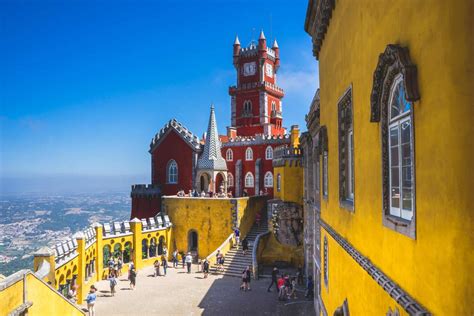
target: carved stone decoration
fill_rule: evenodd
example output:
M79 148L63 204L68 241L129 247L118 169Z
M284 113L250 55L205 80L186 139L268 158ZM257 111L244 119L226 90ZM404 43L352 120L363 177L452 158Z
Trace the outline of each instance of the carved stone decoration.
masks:
M373 76L373 85L371 95L371 122L380 122L381 107L388 103L388 99L390 94L390 89L396 75L401 73L403 75L407 101L412 102L419 100L420 98L417 80L417 68L410 60L408 48L393 44L389 44L383 53L379 55L379 60Z
M348 185L347 181L350 181L347 176L349 162L347 157L348 155L347 151L348 147L347 140L347 133L353 121L352 104L352 87L350 87L341 98L338 104L338 137L339 159L339 200L341 205L353 211L353 201L348 200Z
M332 16L332 12L335 7L335 0L310 0L308 6L305 23L305 31L312 36L313 48L313 54L318 60L320 50L329 25L330 20Z
M324 124L320 129L320 139L321 147L320 145L321 150L320 154L323 154L324 152L328 152L328 139L327 128Z
M289 202L285 202L276 206L273 211L272 220L273 231L277 240L282 244L290 246L299 246L303 244L304 233L303 220L303 210L302 206L296 203Z

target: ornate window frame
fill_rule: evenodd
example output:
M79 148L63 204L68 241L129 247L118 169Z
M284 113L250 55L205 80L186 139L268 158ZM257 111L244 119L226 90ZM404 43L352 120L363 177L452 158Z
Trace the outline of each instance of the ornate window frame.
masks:
M320 131L320 138L322 154L322 193L323 199L328 200L329 183L328 178L329 169L328 162L328 144L327 127L325 126L321 126Z
M226 154L226 160L229 161L233 161L233 153L232 149L228 148L230 149L227 149Z
M234 178L232 174L230 173L228 173L227 178L227 186L229 187L233 187L234 185Z
M277 192L281 192L281 175L279 172L277 175Z
M382 190L383 194L382 199L382 220L384 226L416 240L416 189L415 164L414 112L413 102L420 100L417 78L417 68L411 61L409 54L408 48L393 44L389 44L385 49L384 53L380 54L377 66L374 73L371 97L371 122L380 122L381 129L382 149ZM407 101L412 103L410 114L411 122L411 127L412 161L413 167L412 171L413 181L413 216L411 220L407 220L390 215L390 192L389 147L389 108L392 89L401 76L405 90L405 96Z
M255 185L254 177L252 173L251 172L247 172L245 176L244 183L246 188L253 188Z
M273 158L273 148L271 146L267 146L266 150L265 151L265 159L268 160L272 160Z
M178 165L176 161L173 159L172 159L168 162L166 172L166 180L168 184L177 184L179 179L178 177L179 175ZM174 170L171 169L173 168Z
M329 262L328 255L328 243L327 236L324 236L323 247L323 253L324 259L323 257L324 263L324 272L323 270L324 276L324 283L326 288L328 288L329 282L329 273L328 260Z
M338 103L338 132L339 164L339 198L340 206L354 212L355 190L354 153L354 130L353 113L352 90L352 84L343 94ZM348 183L348 177L351 184Z
M267 188L273 188L273 175L271 171L267 171L264 177L264 187Z
M252 161L253 159L253 151L251 147L247 147L246 151L245 152L245 160L248 161Z

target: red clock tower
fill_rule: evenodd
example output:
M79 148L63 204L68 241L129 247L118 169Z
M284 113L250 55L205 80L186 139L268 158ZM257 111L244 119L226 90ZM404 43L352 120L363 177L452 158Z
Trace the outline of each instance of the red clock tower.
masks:
M237 85L229 87L229 93L231 97L231 125L228 132L229 137L242 136L254 136L258 134L269 136L278 136L283 135L287 132L282 126L282 99L284 95L283 89L278 87L276 75L280 65L279 50L278 44L275 39L272 48L268 47L263 31L261 31L257 46L253 41L248 47L242 48L237 36L233 46L233 63L237 73Z

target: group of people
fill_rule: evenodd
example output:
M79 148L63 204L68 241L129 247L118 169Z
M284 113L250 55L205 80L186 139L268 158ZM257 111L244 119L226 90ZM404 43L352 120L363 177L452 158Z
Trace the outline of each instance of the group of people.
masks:
M250 266L247 266L242 273L242 283L240 287L240 290L243 291L251 291L250 285L251 279L251 273Z
M123 262L122 258L118 257L112 257L114 256L110 257L107 263L109 269L108 274L114 273L116 277L121 276L122 274Z
M216 272L220 271L224 271L225 256L218 250L216 254Z
M274 267L272 271L272 280L267 290L270 293L274 284L276 288L278 293L278 300L285 300L293 298L296 299L296 288L297 284L303 285L303 275L301 266L298 268L297 275L292 277L288 274L281 274L278 279L279 272L278 268ZM314 284L312 276L308 276L305 297L311 299L314 294Z
M167 259L165 255L162 255L161 258L154 261L154 277L161 276L166 276L167 273L168 263ZM163 269L163 274L161 274L161 266Z

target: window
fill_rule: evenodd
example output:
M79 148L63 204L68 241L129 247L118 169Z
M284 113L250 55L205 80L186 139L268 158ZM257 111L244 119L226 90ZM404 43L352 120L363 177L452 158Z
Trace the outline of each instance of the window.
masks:
M373 76L373 83L370 102L371 110L370 122L380 122L382 147L382 191L383 211L382 221L384 226L414 239L416 238L416 181L413 125L414 121L414 102L420 100L417 78L417 66L411 62L408 48L393 44L389 44L381 55Z
M327 198L328 196L328 153L329 152L325 151L323 153L323 196Z
M177 164L174 160L170 160L168 164L167 173L167 180L169 184L174 184L178 183L178 166Z
M250 147L246 149L245 155L245 159L248 161L254 160L253 159L253 151Z
M271 109L272 111L276 111L276 102L274 101L272 101L271 105Z
M232 149L228 149L226 152L226 160L228 161L232 161L233 159L233 153Z
M339 102L338 107L339 150L339 197L341 205L351 210L354 210L354 144L352 110L352 88L349 88L345 93Z
M248 172L245 177L245 187L252 188L254 187L254 178L251 172Z
M280 192L281 190L281 174L278 174L277 177L277 192Z
M272 188L273 186L273 176L271 172L267 172L265 175L264 180L264 187L268 188Z
M252 102L249 100L245 100L243 104L243 110L242 115L245 116L251 116L252 114Z
M411 103L406 100L402 74L400 74L395 80L392 86L389 102L388 113L388 139L389 157L388 161L390 202L390 215L398 217L407 220L411 220L413 216L414 195L413 158L413 139L412 134Z
M273 159L273 148L270 146L269 145L266 149L266 155L265 155L267 160L269 160Z
M228 179L227 186L229 187L233 187L234 185L234 179L232 175L233 174L228 173Z

